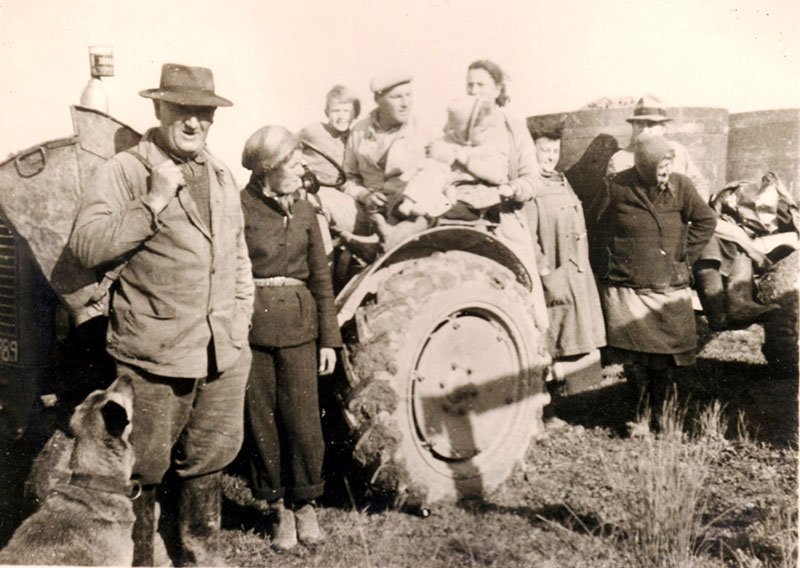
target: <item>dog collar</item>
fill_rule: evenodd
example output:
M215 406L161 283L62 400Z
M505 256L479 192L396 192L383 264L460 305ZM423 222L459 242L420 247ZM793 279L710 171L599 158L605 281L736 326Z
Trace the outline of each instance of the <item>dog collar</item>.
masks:
M141 494L141 485L138 480L132 480L122 481L113 477L93 474L77 473L73 472L70 476L68 484L75 486L82 487L87 489L110 493L125 495L129 497L133 500L137 499Z

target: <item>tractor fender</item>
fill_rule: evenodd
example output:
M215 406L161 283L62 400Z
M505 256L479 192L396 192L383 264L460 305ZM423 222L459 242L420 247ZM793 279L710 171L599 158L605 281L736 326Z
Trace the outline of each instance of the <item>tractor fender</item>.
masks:
M535 270L535 259L531 250L524 251L518 246L481 229L469 226L455 225L449 225L432 228L412 236L389 250L370 266L351 279L336 299L337 316L340 327L351 319L368 294L374 293L382 277L381 271L387 267L402 261L429 256L435 252L443 252L453 250L463 251L487 258L496 262L512 271L518 282L530 291L538 326L541 330L547 327L546 305L540 279Z

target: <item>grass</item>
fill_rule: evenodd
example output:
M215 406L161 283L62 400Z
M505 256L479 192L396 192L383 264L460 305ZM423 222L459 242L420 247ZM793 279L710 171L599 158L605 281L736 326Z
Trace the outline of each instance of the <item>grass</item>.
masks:
M718 402L706 407L699 416L693 431L689 433L684 432L688 408L679 404L674 392L665 402L658 419L658 434L649 431L650 409L646 409L642 418L633 428L642 444L618 455L613 467L605 467L614 498L620 501L626 514L618 521L618 535L620 544L630 560L630 565L644 568L664 566L692 566L696 558L707 551L709 544L704 537L707 526L705 519L706 504L701 491L710 473L712 461L720 445L724 443L722 409Z
M798 517L797 496L797 381L774 380L760 353L761 327L718 334L705 341L696 368L680 375L678 395L662 413L658 434L650 431L647 420L630 430L635 411L627 405L621 367L605 367L602 388L566 397L556 397L547 409L545 434L532 442L523 461L502 486L478 499L436 504L428 518L392 511L358 490L354 474L342 466L326 471L326 493L318 516L328 539L314 550L303 547L281 555L270 548L271 520L265 503L254 500L243 478L232 468L224 477L222 553L228 564L236 566L351 568L469 568L477 567L610 568L673 566L760 568L797 566Z
M703 348L697 368L679 378L679 395L662 414L658 434L642 427L632 436L627 425L634 413L625 404L618 369L607 369L608 379L600 390L553 401L545 435L533 441L524 460L505 484L482 498L435 505L428 519L387 509L356 490L348 491L350 472L342 469L327 472L328 488L319 517L328 539L321 547L278 554L270 548L270 519L262 504L253 501L242 478L232 475L225 476L224 548L227 561L235 566L404 568L519 567L586 567L597 568L677 566L756 568L797 566L797 383L772 379L759 351L760 328L715 335Z

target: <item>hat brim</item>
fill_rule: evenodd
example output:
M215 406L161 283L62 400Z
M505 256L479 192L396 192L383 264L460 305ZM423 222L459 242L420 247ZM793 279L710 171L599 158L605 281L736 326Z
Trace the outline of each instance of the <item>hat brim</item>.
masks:
M139 92L139 96L156 100L161 100L184 106L230 107L234 104L229 100L206 91L183 89L179 91L159 88L143 90Z
M662 123L672 121L672 118L661 115L640 115L627 118L626 121L630 123L635 122L641 122L641 121Z

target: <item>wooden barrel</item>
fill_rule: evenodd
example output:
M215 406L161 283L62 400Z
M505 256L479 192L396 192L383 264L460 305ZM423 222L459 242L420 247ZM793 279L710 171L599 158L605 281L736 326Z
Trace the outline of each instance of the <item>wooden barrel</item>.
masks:
M800 109L777 109L761 111L731 114L729 120L727 181L746 180L758 180L768 171L775 172L796 198L800 198Z
M532 116L528 118L529 130L544 121L562 120L564 127L561 156L558 167L567 173L573 185L588 183L604 170L608 160L616 149L628 147L632 128L625 120L632 115L633 107L611 108L581 110L571 112ZM693 161L709 182L709 187L713 191L724 186L726 179L726 164L728 148L728 113L725 109L709 107L676 107L667 109L667 115L673 119L667 126L667 138L678 142L686 147ZM577 175L570 175L569 169L580 170ZM584 187L575 187L577 193L584 193ZM593 147L587 156L587 149L594 143Z

